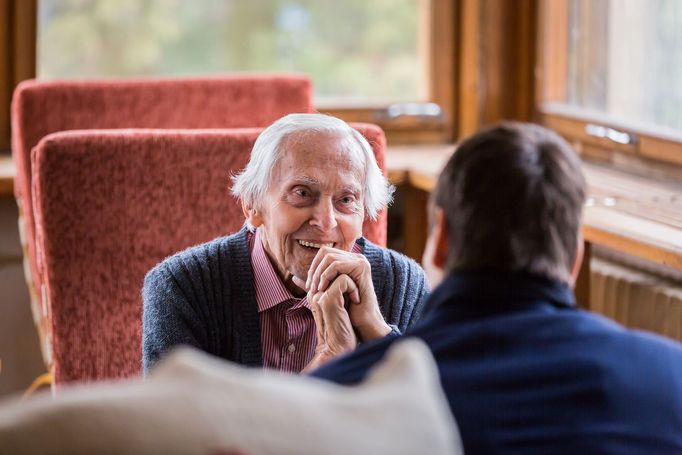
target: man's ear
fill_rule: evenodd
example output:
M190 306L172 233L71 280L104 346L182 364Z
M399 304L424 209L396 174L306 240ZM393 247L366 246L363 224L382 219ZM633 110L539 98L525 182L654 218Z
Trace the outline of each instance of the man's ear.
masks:
M437 206L434 210L434 224L431 235L433 237L432 241L434 242L433 263L436 266L441 269L445 269L449 253L449 242L447 224L443 209Z
M242 210L245 217L248 222L255 228L259 227L263 222L261 213L256 209L247 205L246 201L242 201L241 206L242 204Z
M571 286L574 286L580 272L584 256L585 247L584 246L584 240L581 232L578 238L577 245L577 249L575 259L571 271Z
M448 249L447 226L442 208L434 207L431 215L431 224L429 236L426 243L424 253L422 259L422 265L432 288L435 288L443 280L448 256Z

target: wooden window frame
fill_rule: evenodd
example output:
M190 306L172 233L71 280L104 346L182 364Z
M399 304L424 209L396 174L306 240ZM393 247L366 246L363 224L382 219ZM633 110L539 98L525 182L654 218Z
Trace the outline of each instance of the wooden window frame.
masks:
M555 130L571 141L581 155L585 158L611 165L625 171L648 174L654 176L665 176L677 179L682 178L682 134L678 137L617 119L604 114L570 106L561 102L564 98L567 85L568 14L569 0L540 0L538 11L538 30L536 94L537 104L537 121ZM596 137L586 131L591 127L609 128L618 132L626 133L634 138L633 143L621 144L607 138Z
M34 77L35 73L36 40L37 0L0 0L0 153L9 153L11 140L10 129L10 106L13 90L20 81Z
M320 111L339 117L350 122L365 122L377 124L385 131L390 144L447 143L454 141L454 127L456 123L455 97L456 29L455 23L457 19L456 0L419 0L420 35L418 39L418 45L426 57L426 66L429 84L428 102L437 103L444 114L438 118L419 117L406 115L391 119L386 116L386 106L356 107L319 107Z
M535 54L536 32L537 0L458 0L457 5L457 37L456 110L457 114L456 133L459 140L474 133L483 126L504 120L532 121L535 111Z

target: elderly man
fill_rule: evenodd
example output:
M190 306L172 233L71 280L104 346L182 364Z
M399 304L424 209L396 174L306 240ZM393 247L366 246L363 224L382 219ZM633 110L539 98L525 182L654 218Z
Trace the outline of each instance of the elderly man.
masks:
M429 311L418 325L405 334L426 340L437 360L445 392L460 429L466 453L682 453L682 345L651 334L628 330L606 319L576 308L571 288L581 264L581 212L585 197L585 184L578 157L561 137L536 125L504 124L482 131L462 143L441 174L435 193L431 232L423 261L430 276L448 274L429 299ZM353 383L361 379L397 337L386 337L322 367L315 375L343 383Z
M191 248L165 260L148 273L143 288L143 364L146 372L171 346L182 344L191 345L219 357L250 366L261 366L292 372L314 367L355 346L358 341L369 341L408 329L420 316L427 291L424 274L416 263L393 251L376 246L362 237L362 226L366 216L374 220L390 201L392 189L379 168L371 148L363 136L339 119L319 114L291 114L280 119L262 132L254 145L249 163L243 172L234 178L233 194L240 199L247 223L240 232Z

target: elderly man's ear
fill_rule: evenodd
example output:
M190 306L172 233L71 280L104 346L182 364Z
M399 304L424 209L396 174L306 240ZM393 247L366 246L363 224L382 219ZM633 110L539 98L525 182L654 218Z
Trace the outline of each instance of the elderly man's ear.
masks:
M432 226L426 244L422 260L422 264L433 290L442 280L445 274L444 270L447 262L449 245L447 223L444 214L443 209L439 207L434 207L432 214L433 219L431 221Z
M246 202L242 201L242 207L243 213L246 219L252 227L256 228L263 224L262 213L255 208L248 206Z

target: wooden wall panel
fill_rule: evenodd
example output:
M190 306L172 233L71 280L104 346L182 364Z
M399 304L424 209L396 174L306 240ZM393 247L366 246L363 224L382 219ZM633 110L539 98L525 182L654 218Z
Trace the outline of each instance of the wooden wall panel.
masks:
M17 84L23 80L34 77L36 70L36 35L37 13L37 0L0 0L0 152L10 150L10 106L12 93Z

